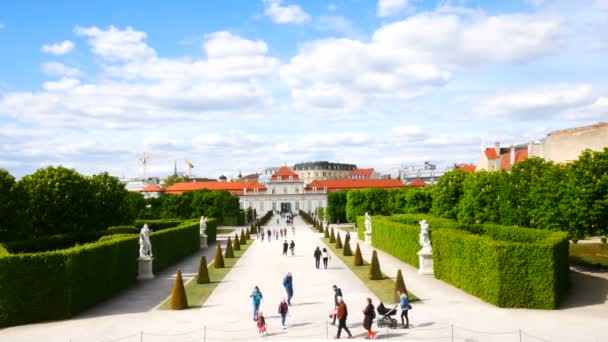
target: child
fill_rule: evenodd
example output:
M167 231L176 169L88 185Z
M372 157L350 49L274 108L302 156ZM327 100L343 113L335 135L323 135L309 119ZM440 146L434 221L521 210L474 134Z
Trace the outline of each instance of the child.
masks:
M260 336L266 334L266 325L264 316L262 312L260 311L258 314L257 321L258 331Z

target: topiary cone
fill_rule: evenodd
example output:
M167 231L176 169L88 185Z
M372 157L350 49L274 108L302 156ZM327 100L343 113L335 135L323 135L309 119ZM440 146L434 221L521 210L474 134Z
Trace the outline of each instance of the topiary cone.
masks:
M180 310L188 308L188 304L185 290L182 277L181 270L178 269L171 296L170 302L170 306L172 310Z
M381 280L382 278L382 273L380 268L379 261L377 255L377 253L374 249L372 256L371 264L369 272L369 279L372 280Z
M224 260L222 253L222 250L220 245L218 242L214 259L214 268L223 268L225 267Z
M342 248L342 244L340 236L340 235L339 231L337 234L335 247L337 248L335 249L340 249Z
M210 279L207 264L206 257L203 255L200 260L198 271L197 279L197 283L200 284L210 283Z
M352 251L350 247L350 239L347 237L346 236L343 248L343 255L346 256L352 256Z
M330 234L330 238L329 242L331 243L335 243L336 241L334 233L334 230L332 226Z
M226 249L224 255L225 258L234 258L234 255L232 243L230 237L229 237L227 242Z
M246 245L247 244L247 240L243 230L241 230L240 240L240 244L242 245Z
M363 265L363 261L362 256L358 242L357 244L355 254L353 258L353 262L354 266L361 266Z
M324 230L324 238L327 238L331 237L329 235L329 230L327 226Z
M239 234L235 233L235 237L233 243L233 251L240 251L241 249L241 248L238 235Z
M247 240L251 240L251 228L249 227L246 231L246 238Z
M395 285L394 298L395 302L399 302L400 300L399 295L400 291L403 291L407 296L407 289L405 285L401 270L399 269L397 273L397 275L395 279Z

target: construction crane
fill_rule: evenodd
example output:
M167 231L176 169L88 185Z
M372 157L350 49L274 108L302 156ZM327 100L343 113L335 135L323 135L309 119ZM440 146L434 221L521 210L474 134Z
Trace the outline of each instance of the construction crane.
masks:
M194 167L193 162L189 160L185 160L186 166L188 170L189 179L190 178L192 178L192 170Z
M150 163L150 159L158 156L163 154L165 152L149 153L144 152L138 159L138 161L142 164L143 172L143 177L147 182L147 170L148 166Z

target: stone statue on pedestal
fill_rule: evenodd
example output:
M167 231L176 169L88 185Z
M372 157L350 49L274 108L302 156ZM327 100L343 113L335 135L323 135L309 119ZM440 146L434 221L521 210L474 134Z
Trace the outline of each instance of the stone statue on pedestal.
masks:
M421 252L428 253L432 253L432 248L430 239L429 226L426 220L422 220L423 221L420 221L421 232L420 230L419 242L422 247L422 248Z
M139 250L140 258L151 258L152 256L152 251L150 237L150 228L149 230L147 223L146 225L145 223L140 232L139 238L139 242L140 248Z
M366 234L371 235L372 231L372 220L370 215L369 215L367 211L365 214L365 222Z
M205 236L206 234L206 229L207 227L206 222L207 218L205 216L201 216L200 223L200 234L201 236Z

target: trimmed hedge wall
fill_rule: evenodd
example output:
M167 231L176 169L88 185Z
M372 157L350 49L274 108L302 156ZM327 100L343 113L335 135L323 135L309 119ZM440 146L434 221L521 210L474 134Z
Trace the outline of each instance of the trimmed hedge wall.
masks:
M22 253L32 253L49 251L60 250L72 247L78 244L83 244L93 242L99 239L103 234L103 232L89 232L87 233L77 233L59 234L48 236L42 236L35 239L23 240L7 242L3 243L3 244L8 251L13 254Z
M373 216L372 245L414 266L419 266L417 253L421 248L418 241L420 229L418 223L422 219L426 219L431 229L431 236L435 277L441 279L499 307L516 307L546 309L554 309L565 295L569 286L568 246L567 233L490 224L468 225L426 214L406 214L389 216ZM364 225L364 217L357 217L359 239L365 230Z
M136 227L131 225L124 225L122 226L114 226L108 227L107 232L107 234L111 235L118 234L139 234L140 230Z
M206 232L207 237L208 235L207 243L212 243L216 242L217 230L218 223L217 219L213 218L208 218L206 222L207 227ZM199 229L200 227L200 222L199 224Z
M147 224L150 229L155 232L161 230L172 228L174 228L181 224L184 221L181 219L161 219L155 220L137 219L134 224L138 230L138 232L142 228L144 224Z
M259 221L259 225L261 226L266 225L271 218L272 218L273 214L273 212L271 211L267 211L262 217Z
M107 236L101 241L58 251L27 254L17 254L0 256L0 310L0 328L15 325L68 318L112 296L137 281L138 235L121 236L120 234ZM154 259L154 270L158 271L199 250L199 223L188 221L175 228L152 232L151 237ZM209 237L215 239L216 219L210 219L207 224Z

